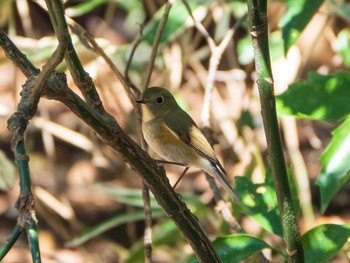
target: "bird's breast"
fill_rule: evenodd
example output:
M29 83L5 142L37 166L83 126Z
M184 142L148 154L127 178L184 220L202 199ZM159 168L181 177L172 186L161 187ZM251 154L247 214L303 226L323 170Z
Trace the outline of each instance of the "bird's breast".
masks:
M175 162L179 162L189 164L193 164L200 157L197 153L191 146L187 144L177 136L175 132L171 131L169 127L163 122L161 118L155 118L147 122L143 122L142 127L144 137L147 143L153 151L154 151L161 157L166 160Z

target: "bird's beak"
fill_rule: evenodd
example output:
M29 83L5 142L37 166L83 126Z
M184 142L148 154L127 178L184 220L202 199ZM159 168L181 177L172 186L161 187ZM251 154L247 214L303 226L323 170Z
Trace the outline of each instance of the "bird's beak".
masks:
M146 101L142 98L138 99L137 98L136 103L146 103Z

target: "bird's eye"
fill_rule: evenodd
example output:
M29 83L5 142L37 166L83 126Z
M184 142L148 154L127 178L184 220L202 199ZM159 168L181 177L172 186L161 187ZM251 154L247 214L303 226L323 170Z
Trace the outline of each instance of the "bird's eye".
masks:
M156 99L157 104L162 104L164 101L164 97L162 96L158 97Z

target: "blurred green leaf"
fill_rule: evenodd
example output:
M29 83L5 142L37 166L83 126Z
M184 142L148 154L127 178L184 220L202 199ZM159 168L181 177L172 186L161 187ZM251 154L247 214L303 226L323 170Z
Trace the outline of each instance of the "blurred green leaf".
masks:
M340 31L337 36L337 39L334 46L335 51L339 53L341 56L343 60L343 64L348 67L350 67L350 30L346 28Z
M231 1L225 1L228 2L230 5L232 10L233 16L237 18L246 15L248 11L248 7L246 1L235 1L229 0Z
M237 235L232 235L218 238L212 242L215 249L221 259L223 263L234 263L239 262L244 259L265 248L271 247L264 241L256 237L245 234L235 234ZM191 263L198 262L197 258L192 257L186 262Z
M107 3L110 0L92 0L88 1L83 1L82 3L66 8L65 11L66 14L71 17L76 17L81 16L90 12L94 9L100 5Z
M179 241L183 240L181 232L177 228L175 224L172 221L168 220L167 221L157 224L153 227L153 234L152 247L155 248L166 245L168 245L174 248L174 246L179 246L181 242ZM129 257L122 262L126 263L136 263L144 261L144 244L143 238L134 243L130 249ZM185 244L185 242L182 243Z
M277 200L276 193L273 186L272 178L271 174L266 176L266 182L261 184L253 184L247 176L236 177L236 190L240 198L244 208L244 212L248 215L252 217L261 227L268 231L277 234L275 235L283 236L282 228L279 213Z
M145 215L144 214L144 210L138 210L131 213L124 214L120 214L110 218L97 225L90 228L80 235L65 245L70 247L74 247L79 246L96 237L111 229L123 224L136 221L144 220ZM156 218L166 215L162 210L152 211L152 217Z
M322 169L321 173L316 182L316 184L320 187L321 199L321 209L322 213L324 213L329 204L331 200L343 185L347 182L350 177L350 117L348 117L342 124L333 131L333 135L332 139L330 143L324 152L321 157Z
M96 185L97 189L101 191L120 203L131 206L143 208L144 204L142 196L142 191L139 189L134 189L112 185L102 184L102 183ZM153 195L151 197L151 203L152 209L161 209L161 208L157 203Z
M272 62L273 62L284 57L283 41L282 36L282 32L280 31L275 31L271 33L270 32L269 39L270 57Z
M347 116L350 112L350 74L343 72L339 72L333 75L323 75L313 72L309 72L307 81L298 82L291 84L286 92L276 97L276 101L277 111L279 115L292 115L303 118L310 119L332 121L337 121Z
M279 27L283 28L283 32L284 48L286 54L288 50L293 44L295 44L302 32L313 16L325 0L312 0L314 1L306 0L287 0L287 10L279 22Z
M176 37L180 34L187 28L193 25L193 22L187 23L188 19L191 19L187 10L183 3L180 1L175 1L171 9L165 26L160 40L160 44L164 44L170 41ZM150 46L153 44L156 32L159 24L164 12L164 4L155 14L150 22L144 27L143 34L143 40L147 42ZM197 1L188 1L192 11L193 15L200 21L202 20L206 12L205 8L197 9L199 6Z
M321 225L314 228L305 233L302 237L302 242L304 247L305 255L305 262L310 263L318 262L317 263L329 262L338 252L342 248L349 238L350 234L350 225L339 225L327 224L325 225Z
M238 58L239 63L244 66L249 64L253 62L254 60L254 52L252 44L251 37L250 36L246 36L246 37L241 38L238 42L237 46Z
M139 189L134 189L123 187L113 185L109 185L100 183L101 184L96 184L96 188L109 196L120 203L127 205L143 208L144 206L142 195L142 191ZM198 196L191 195L181 194L181 198L191 209L193 213L196 213L196 210L204 210L205 212L207 206L202 202ZM150 197L151 201L152 210L161 209L152 193Z

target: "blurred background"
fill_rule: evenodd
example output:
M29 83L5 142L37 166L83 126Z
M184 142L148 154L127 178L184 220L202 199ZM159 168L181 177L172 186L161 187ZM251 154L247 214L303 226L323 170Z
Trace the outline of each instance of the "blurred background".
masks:
M61 103L41 99L37 113L28 126L26 140L33 190L35 195L41 251L44 262L143 262L143 205L141 196L142 182L135 172L94 134L91 130ZM220 61L214 78L215 90L212 97L211 126L218 143L215 150L227 170L230 181L243 176L256 184L264 183L269 170L258 92L255 82L254 59L246 14L246 1L205 1L190 1L194 17L202 23L217 45L232 26L236 24L236 30ZM306 79L310 71L328 74L350 69L350 37L348 0L325 1L308 24L296 44L284 55L281 20L286 11L286 3L282 1L268 1L270 47L276 94L284 92L292 82ZM129 70L129 77L140 88L150 55L156 27L163 12L165 1L129 0L112 1L102 0L82 1L64 1L66 14L91 34L120 70L124 71L135 40L143 27L143 38L136 51ZM163 35L150 84L163 86L172 91L180 104L201 127L203 99L212 52L206 40L195 27L181 1L176 1L172 9ZM288 164L299 181L299 195L302 200L300 225L302 233L321 223L350 223L350 185L346 184L336 195L324 214L320 214L320 194L315 182L322 169L320 157L332 138L332 132L340 123L293 118L289 116L280 118L281 131ZM19 193L18 178L10 145L11 136L7 128L7 120L16 109L25 77L0 50L0 244L4 243L17 220L17 213L14 206ZM17 0L0 1L0 25L16 45L37 68L41 68L56 48L57 42L49 17L39 1ZM75 48L86 70L92 77L107 111L113 115L126 133L140 143L140 131L133 108L116 76L102 58L76 34L71 33ZM231 233L230 227L216 210L212 192L203 173L195 169L191 169L176 188L211 238ZM192 252L179 231L153 201L154 223L154 262L181 262ZM235 216L247 233L261 237L267 242L283 249L282 239L266 230L255 219L236 212ZM22 236L2 262L31 262L26 236ZM181 167L166 165L169 181L174 184L182 171ZM69 87L78 93L65 64L61 63L57 70L67 73ZM333 262L346 262L345 250ZM273 262L279 262L280 257L270 250L269 255ZM255 262L256 258L252 257L246 262Z

